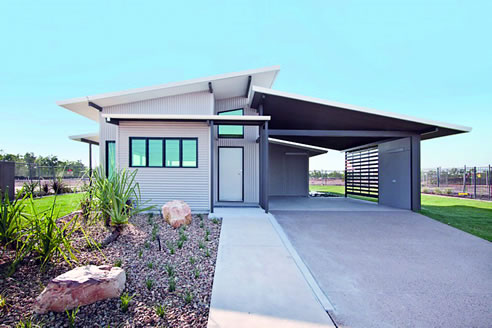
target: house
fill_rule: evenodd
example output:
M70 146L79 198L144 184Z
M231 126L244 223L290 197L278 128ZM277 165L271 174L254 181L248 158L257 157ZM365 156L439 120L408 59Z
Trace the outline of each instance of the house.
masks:
M99 123L99 133L74 136L70 139L99 145L99 157L109 175L116 168L138 169L137 176L143 199L159 206L172 199L181 199L189 203L194 211L212 211L217 206L260 206L268 211L269 196L308 196L309 180L309 157L325 153L328 148L346 152L346 193L378 198L379 203L401 208L420 210L420 141L428 139L467 132L470 128L406 116L277 91L271 88L280 69L276 66L143 88L59 101L58 105Z

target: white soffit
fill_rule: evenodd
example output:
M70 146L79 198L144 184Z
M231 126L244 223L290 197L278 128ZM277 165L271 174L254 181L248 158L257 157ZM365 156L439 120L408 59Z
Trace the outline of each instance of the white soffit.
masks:
M97 143L99 143L99 134L97 133L88 133L86 134L85 134L69 136L69 139L76 141L82 142L86 142L83 140L88 140Z
M215 99L223 99L240 96L248 97L252 86L271 87L280 69L279 65L263 68L243 71L235 73L230 73L195 79L178 82L167 83L160 85L108 93L65 100L57 101L58 105L93 120L98 122L99 114L98 110L87 105L89 101L103 107L135 102L170 96L198 92L209 91L209 81L211 84ZM248 91L249 76L251 76L251 83Z
M269 143L281 145L296 148L307 150L318 153L319 154L323 154L328 152L328 149L320 147L303 144L294 142L277 139L273 138L269 138Z

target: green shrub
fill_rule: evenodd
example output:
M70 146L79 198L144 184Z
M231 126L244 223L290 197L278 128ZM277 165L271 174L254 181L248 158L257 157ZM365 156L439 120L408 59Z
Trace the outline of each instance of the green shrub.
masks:
M174 267L172 265L168 264L166 264L165 267L167 273L169 277L174 277L175 273Z
M121 259L117 259L114 264L115 267L121 267L122 265L122 261Z
M194 257L190 256L189 260L190 262L190 264L193 264L191 265L195 264L196 260Z
M171 255L174 255L175 253L175 248L172 242L167 242L166 244L168 249L169 249Z
M22 213L24 209L26 196L21 198L18 196L11 202L8 196L8 193L5 193L4 199L0 205L0 243L7 245L16 241L17 241L19 234L21 231L24 224L24 217Z
M148 290L151 290L154 284L154 280L149 278L149 279L146 280L145 283Z
M203 242L201 241L200 241L198 246L199 246L200 249L203 249L205 246Z
M196 279L198 279L200 274L200 272L198 268L195 268L194 273L195 280Z
M142 207L139 185L136 181L137 170L130 171L126 169L116 171L107 178L103 167L99 167L94 171L92 179L93 194L97 200L96 204L98 210L102 213L102 217L106 225L111 225L119 227L126 225L131 216L139 213L153 209L153 206Z
M123 293L120 297L121 303L120 307L122 312L127 312L127 311L132 300L134 296L134 295L131 296L130 297L128 293Z
M67 310L65 311L67 315L68 319L69 328L73 328L75 327L75 323L76 317L79 311L79 307L76 308L69 311L70 310Z
M183 247L184 241L181 239L177 241L177 245L178 249L181 249Z
M167 310L167 306L165 305L156 305L155 307L155 311L158 316L162 318L165 317Z
M174 276L170 276L168 279L169 288L168 289L169 292L174 292L176 289L176 283L175 278Z
M153 269L154 267L154 266L153 262L149 262L148 261L147 266L149 269Z
M183 298L186 304L188 304L192 302L193 298L193 294L190 292L192 291L186 290L184 295Z

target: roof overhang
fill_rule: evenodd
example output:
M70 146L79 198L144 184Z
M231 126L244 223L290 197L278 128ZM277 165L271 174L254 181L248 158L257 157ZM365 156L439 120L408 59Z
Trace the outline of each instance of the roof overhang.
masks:
M270 144L275 144L288 147L293 148L299 149L307 151L308 156L310 157L327 153L328 151L329 150L320 147L312 146L283 140L272 138L268 138Z
M76 141L90 144L99 145L99 134L95 133L87 133L89 134L85 134L69 136L69 139Z
M250 70L234 73L230 73L201 78L178 82L169 83L160 85L109 93L70 99L56 102L58 105L95 121L99 120L99 112L105 107L148 100L176 95L199 92L212 92L216 100L242 96L243 97L249 97L251 92L251 86L271 87L279 71L279 66L273 66L264 68Z
M254 115L242 116L216 115L194 115L158 114L102 114L101 116L109 123L117 124L121 121L185 121L194 122L213 121L218 125L261 125L270 120L271 116L258 116Z
M278 91L255 86L252 89L252 108L258 108L262 104L263 114L273 117L268 126L271 130L294 131L292 134L284 133L280 136L271 135L279 139L332 149L343 150L380 142L410 135L419 135L424 140L472 131L469 127L449 124L366 108ZM337 133L323 133L323 131L334 131Z

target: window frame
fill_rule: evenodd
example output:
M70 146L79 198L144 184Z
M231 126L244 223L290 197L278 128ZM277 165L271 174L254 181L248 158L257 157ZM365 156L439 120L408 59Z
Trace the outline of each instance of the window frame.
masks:
M109 177L109 162L108 158L109 150L109 144L114 144L115 147L114 152L114 157L115 155L114 161L115 166L112 170L116 170L116 141L114 140L106 140L105 143L105 171L106 177Z
M184 168L186 169L191 168L199 168L198 159L198 137L129 137L129 161L128 166L132 168L169 168L167 169ZM149 140L162 140L162 166L149 166ZM166 166L166 140L179 140L179 166ZM134 166L132 158L132 140L145 140L145 154L146 158L144 166ZM194 140L196 145L196 155L195 166L183 166L183 140Z
M220 134L220 121L218 122L217 123L217 134L218 138L223 139L244 139L244 125L237 124L239 125L236 126L241 126L242 130L242 134L241 135L227 134ZM242 111L242 115L240 116L244 116L244 108L235 108L237 109L226 110L218 112L217 113L220 117L220 114L230 112L241 110ZM225 126L227 125L222 125Z

